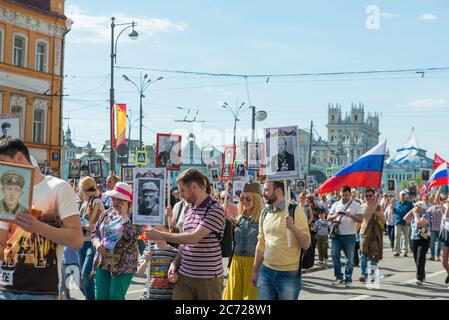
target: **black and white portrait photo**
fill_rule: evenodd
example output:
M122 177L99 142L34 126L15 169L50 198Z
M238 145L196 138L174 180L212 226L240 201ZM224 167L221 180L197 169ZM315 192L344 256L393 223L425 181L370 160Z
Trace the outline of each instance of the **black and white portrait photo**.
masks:
M246 169L244 164L242 163L240 163L236 165L236 169L234 175L236 177L246 177Z
M291 126L293 127L288 127L269 129L265 129L266 147L266 158L268 162L266 170L267 174L269 180L275 180L294 179L299 177L300 173L300 162L298 150L298 145L297 126Z
M157 142L156 153L157 151L156 166L158 168L165 168L168 170L174 170L179 171L181 164L181 135L161 134L157 134Z
M133 191L135 197L133 205L133 223L139 225L164 225L165 196L166 174L166 169L160 168L134 168L133 172L134 176L134 186Z
M20 124L20 119L17 117L0 117L0 121L1 133L0 139L10 137L15 137L20 139L20 131L21 133Z
M219 178L219 172L218 168L212 168L210 172L211 176L213 181L217 181Z
M247 165L248 169L256 169L260 167L263 159L263 143L262 143L256 142L258 143L248 143L247 154Z
M81 170L81 160L79 159L72 159L74 160L69 160L69 178L73 179L80 178Z
M133 172L134 166L122 166L121 169L121 173L122 181L128 184L133 183Z
M101 164L101 160L89 160L88 163L89 176L93 177L94 178L98 178L102 177L102 171Z
M395 184L395 180L393 179L388 179L387 182L387 191L391 192L395 192L396 191L395 188L396 190Z
M224 154L224 159L222 167L222 171L221 178L224 180L231 180L231 175L233 174L234 168L235 147L236 146L233 146L229 147L225 147Z

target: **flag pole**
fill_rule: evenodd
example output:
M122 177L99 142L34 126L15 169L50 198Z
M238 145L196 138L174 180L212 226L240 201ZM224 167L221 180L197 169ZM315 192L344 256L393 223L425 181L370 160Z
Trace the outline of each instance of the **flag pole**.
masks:
M289 207L288 194L289 196L288 189L289 189L287 184L287 180L284 180L284 188L285 204L285 208L287 216L289 216L289 210L288 205ZM291 233L287 228L287 235L288 247L292 248L291 237Z

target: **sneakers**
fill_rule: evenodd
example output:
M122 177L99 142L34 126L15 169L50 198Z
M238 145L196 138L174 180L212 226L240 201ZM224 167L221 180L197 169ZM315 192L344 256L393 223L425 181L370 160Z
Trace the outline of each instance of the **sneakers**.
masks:
M346 282L345 284L345 288L351 288L352 287L352 283L350 282Z
M416 283L418 285L423 285L423 281L419 280L417 280Z
M432 255L429 259L429 260L434 261L435 261L435 257L433 256Z
M343 279L335 279L332 283L333 286L340 287L344 286L344 282Z
M359 278L359 282L361 282L365 283L367 279L365 279L367 278L363 276Z
M395 257L399 257L401 255L399 253L395 253L394 255Z
M395 251L394 247L391 247L391 251L394 252L395 252Z
M403 253L402 257L403 255L403 257L407 257L407 253Z

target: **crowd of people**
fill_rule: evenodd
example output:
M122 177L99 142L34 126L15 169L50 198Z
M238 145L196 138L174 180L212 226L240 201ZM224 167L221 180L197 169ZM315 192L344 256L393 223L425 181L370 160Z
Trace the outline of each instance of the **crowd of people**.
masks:
M86 300L124 300L134 275L147 277L142 300L191 299L214 300L297 300L300 294L303 276L309 271L306 266L318 256L316 264L327 266L329 262L329 246L334 272L333 286L349 288L353 285L354 265L361 266L358 281L363 283L381 281L377 267L383 256L383 240L385 235L395 258L413 253L416 269L416 285L423 285L426 280L425 270L428 250L432 261L440 261L447 273L445 284L449 284L448 254L449 250L449 201L440 186L436 194L425 194L418 198L411 197L406 191L401 191L397 200L394 194L384 194L372 189L355 189L345 186L339 192L323 195L307 192L285 194L284 181L270 181L263 184L249 181L238 195L238 204L232 201L230 187L220 192L214 189L207 176L192 167L178 175L177 186L170 196L170 204L165 210L166 224L162 226L140 226L133 224L132 204L134 200L132 188L111 172L106 181L106 191L91 177L82 177L77 188L58 178L43 175L35 167L32 214L17 213L15 223L0 222L0 254L1 268L0 299L46 299L71 298L68 278L78 272L80 288ZM27 148L23 142L15 138L0 139L0 161L25 165L33 165ZM223 263L224 241L228 232L233 233L232 252L229 258L228 273L225 281ZM341 251L345 256L345 269L342 273Z

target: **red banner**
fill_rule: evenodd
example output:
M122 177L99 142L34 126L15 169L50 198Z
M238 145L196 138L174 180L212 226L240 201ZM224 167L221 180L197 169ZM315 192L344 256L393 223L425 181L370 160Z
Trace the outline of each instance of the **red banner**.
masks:
M446 161L438 155L436 154L435 153L434 162L434 169L436 170L442 163L446 162L448 165L449 167L449 162Z

